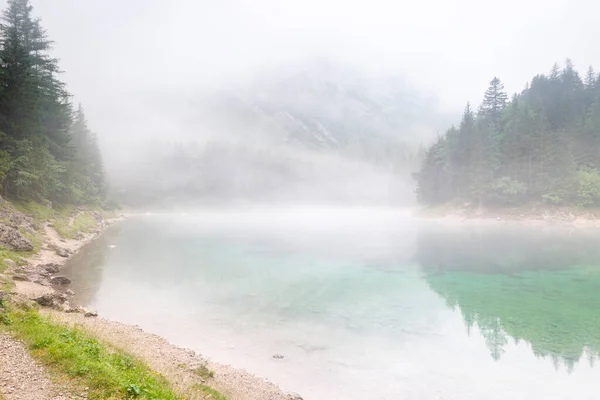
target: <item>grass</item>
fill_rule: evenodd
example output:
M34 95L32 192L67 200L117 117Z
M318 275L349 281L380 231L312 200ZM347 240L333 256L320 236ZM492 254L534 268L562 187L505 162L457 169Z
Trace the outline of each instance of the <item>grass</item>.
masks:
M29 202L17 202L13 203L15 208L19 211L30 216L39 224L51 221L60 237L72 239L79 233L89 233L89 231L97 226L97 222L90 212L79 212L75 206L64 206L59 209L52 209L42 204L31 201ZM42 241L31 234L24 233L34 244L34 251L39 250ZM112 213L99 209L91 208L90 210L100 212L103 216L107 216ZM69 223L73 217L73 223ZM38 248L35 244L39 244Z
M88 233L97 226L97 221L89 212L81 212L74 216L72 224L69 225L71 217L69 216L57 218L54 223L54 228L61 237L66 238L74 238L77 233Z
M205 398L209 398L212 400L227 400L227 398L219 392L206 385L200 384L195 384L194 387L195 388L200 391L205 395Z
M214 372L206 367L205 365L202 365L194 369L194 373L207 380L214 377Z
M32 252L23 253L21 252L16 252L4 249L0 247L0 274L4 274L8 267L4 260L9 259L15 262L17 266L22 266L28 263L22 258L29 256ZM10 292L14 285L11 279L7 279L5 284L0 284L0 290Z
M77 387L89 387L88 398L93 399L130 399L128 398L172 400L179 399L164 377L152 371L142 362L93 338L78 328L65 327L48 317L41 316L36 310L25 311L12 309L9 307L5 315L4 324L10 332L27 345L32 355L48 367L50 371Z
M55 217L56 211L42 204L35 202L31 201L27 202L20 202L16 201L12 202L13 206L19 211L32 217L36 220L42 222L47 221Z

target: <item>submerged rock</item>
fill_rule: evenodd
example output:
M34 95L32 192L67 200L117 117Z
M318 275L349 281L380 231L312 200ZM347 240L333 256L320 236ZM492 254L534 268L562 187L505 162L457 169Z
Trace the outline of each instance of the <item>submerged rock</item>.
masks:
M17 251L33 251L33 245L31 241L22 235L18 229L4 224L0 224L0 245L10 250Z

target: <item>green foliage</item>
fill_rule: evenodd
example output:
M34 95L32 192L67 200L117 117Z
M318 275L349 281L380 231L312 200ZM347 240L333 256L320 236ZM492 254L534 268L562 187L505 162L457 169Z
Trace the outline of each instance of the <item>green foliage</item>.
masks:
M438 204L453 201L476 203L509 203L515 205L541 201L548 204L599 205L600 181L596 180L596 171L600 170L600 77L590 67L584 83L568 59L563 70L555 64L549 76L541 75L535 76L527 87L509 101L499 78L494 78L486 92L479 112L474 116L468 104L459 127L451 127L427 152L419 172L415 176L419 200L424 204Z
M217 391L206 385L197 384L195 387L202 392L205 396L205 398L209 398L212 400L227 400L227 398L223 395Z
M214 377L214 371L213 371L209 369L204 365L201 365L194 370L195 373L205 379L209 379Z
M61 237L72 239L79 233L88 233L97 226L97 220L88 212L80 212L72 217L68 214L66 216L62 215L57 218L54 222L54 228Z
M0 25L0 185L4 196L23 201L40 201L49 200L57 204L86 204L98 202L104 196L105 184L102 163L95 136L89 131L81 106L74 115L65 86L57 77L59 73L58 61L50 56L52 42L48 39L39 19L33 17L29 0L9 0Z
M494 181L493 188L493 194L495 197L497 199L507 203L518 203L521 196L525 194L527 189L526 185L522 182L513 179L509 177L505 176Z
M597 169L585 168L577 171L577 203L581 206L596 206L600 205L600 173Z
M50 317L42 317L35 311L10 310L7 314L12 320L9 330L28 345L33 355L53 371L88 387L90 399L119 399L133 397L143 399L175 399L179 398L169 386L165 378L152 371L143 363L95 339L79 329L66 327L55 322Z

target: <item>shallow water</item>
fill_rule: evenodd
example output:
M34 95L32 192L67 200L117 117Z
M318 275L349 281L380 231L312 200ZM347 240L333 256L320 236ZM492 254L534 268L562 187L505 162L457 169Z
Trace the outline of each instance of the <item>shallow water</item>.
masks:
M98 310L104 317L138 325L177 344L192 348L217 361L240 367L279 384L284 390L299 392L307 399L565 399L598 399L600 372L595 366L600 346L600 234L555 228L453 227L413 219L406 210L257 209L220 212L137 216L121 223L75 257L63 271L72 278L77 300ZM273 354L284 354L284 359L273 359Z

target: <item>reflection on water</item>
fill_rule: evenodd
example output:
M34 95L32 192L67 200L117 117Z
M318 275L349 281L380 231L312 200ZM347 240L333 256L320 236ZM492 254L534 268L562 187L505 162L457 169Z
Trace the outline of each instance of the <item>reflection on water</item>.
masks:
M426 273L426 279L430 287L445 298L449 307L459 307L468 331L476 324L485 338L492 357L497 360L501 358L509 339L527 341L536 356L551 357L555 365L564 364L570 372L584 354L592 366L600 351L600 292L600 248L597 234L588 232L572 232L568 235L561 229L542 231L530 229L510 230L497 228L477 231L423 231L419 235L416 258Z
M149 216L130 219L90 246L69 264L67 271L81 302L97 308L103 316L139 325L178 344L195 349L220 361L246 368L310 399L482 399L596 399L597 372L593 368L600 349L600 256L599 235L555 230L462 227L457 229L416 221L405 213L381 210L367 214L323 210L314 212L279 213L237 213ZM277 362L271 356L276 352L286 356Z

